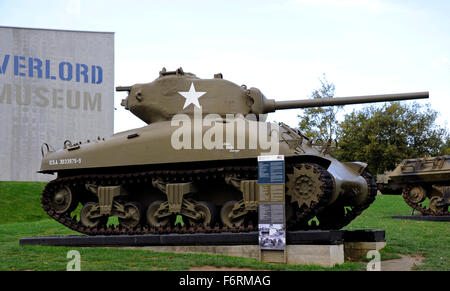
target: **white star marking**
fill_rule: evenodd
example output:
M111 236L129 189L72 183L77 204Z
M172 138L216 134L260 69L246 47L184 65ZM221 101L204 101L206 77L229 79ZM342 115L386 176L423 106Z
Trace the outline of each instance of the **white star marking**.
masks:
M192 81L190 88L190 90L186 92L177 92L180 94L184 97L186 98L186 100L183 109L184 109L191 104L193 104L199 108L201 108L198 99L199 98L203 95L207 93L208 92L196 92L195 89L193 82Z

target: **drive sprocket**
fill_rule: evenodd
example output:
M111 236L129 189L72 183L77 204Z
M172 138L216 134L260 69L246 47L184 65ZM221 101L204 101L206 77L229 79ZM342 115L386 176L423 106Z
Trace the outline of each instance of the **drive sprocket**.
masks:
M286 197L289 202L288 206L293 208L296 218L290 223L291 227L302 229L307 229L308 227L307 222L325 207L329 202L335 189L335 183L333 178L329 172L323 167L317 164L309 163L301 163L293 166L287 175L288 180L286 183L287 188Z
M324 194L322 189L326 183L321 180L320 174L321 174L317 167L317 166L309 164L302 164L297 167L294 167L293 174L287 174L289 180L287 184L288 190L288 195L291 196L291 203L297 202L299 207L305 206L309 208L314 203L318 203L322 195Z

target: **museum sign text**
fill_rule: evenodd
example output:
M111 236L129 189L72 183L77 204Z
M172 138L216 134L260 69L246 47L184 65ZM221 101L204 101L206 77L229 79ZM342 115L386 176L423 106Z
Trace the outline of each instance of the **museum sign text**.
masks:
M57 62L48 59L44 60L36 57L28 57L5 54L0 56L0 82L2 75L9 74L15 78L29 78L53 80L72 82L83 84L84 89L88 84L94 86L102 84L103 80L103 70L101 66L95 65L89 65L81 63L74 63L65 61ZM88 111L101 111L102 106L101 99L101 92L93 92L82 90L76 90L65 88L52 88L40 86L25 85L20 80L16 83L0 83L0 104L12 104L13 102L19 105L33 105L41 107L80 109Z

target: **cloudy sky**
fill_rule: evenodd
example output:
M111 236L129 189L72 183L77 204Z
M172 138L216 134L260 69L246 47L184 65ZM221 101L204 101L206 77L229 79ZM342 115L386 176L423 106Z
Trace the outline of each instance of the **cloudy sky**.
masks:
M221 72L224 78L236 83L259 88L269 98L279 100L308 98L313 90L320 85L319 78L325 73L328 80L336 85L336 96L345 96L422 91L430 91L430 99L421 103L430 102L433 109L440 112L439 123L443 125L450 119L450 13L450 1L350 0L288 0L284 1L240 0L171 1L53 0L28 1L24 0L0 0L0 26L6 26L115 32L115 87L153 81L163 66L172 71L179 67L202 78L212 78L213 74ZM115 132L145 125L120 106L121 99L125 98L125 92L115 93ZM296 127L298 109L274 113L270 119L285 122ZM348 112L362 106L345 106Z

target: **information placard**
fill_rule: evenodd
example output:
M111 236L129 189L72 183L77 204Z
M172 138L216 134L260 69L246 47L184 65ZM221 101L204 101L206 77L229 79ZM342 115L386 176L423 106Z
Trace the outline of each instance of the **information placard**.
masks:
M258 156L258 184L285 184L284 173L284 155L268 155L266 156Z
M261 250L284 250L286 245L285 222L285 175L284 156L280 155L274 156L258 156L258 173L259 195L258 199L259 227L259 245Z

